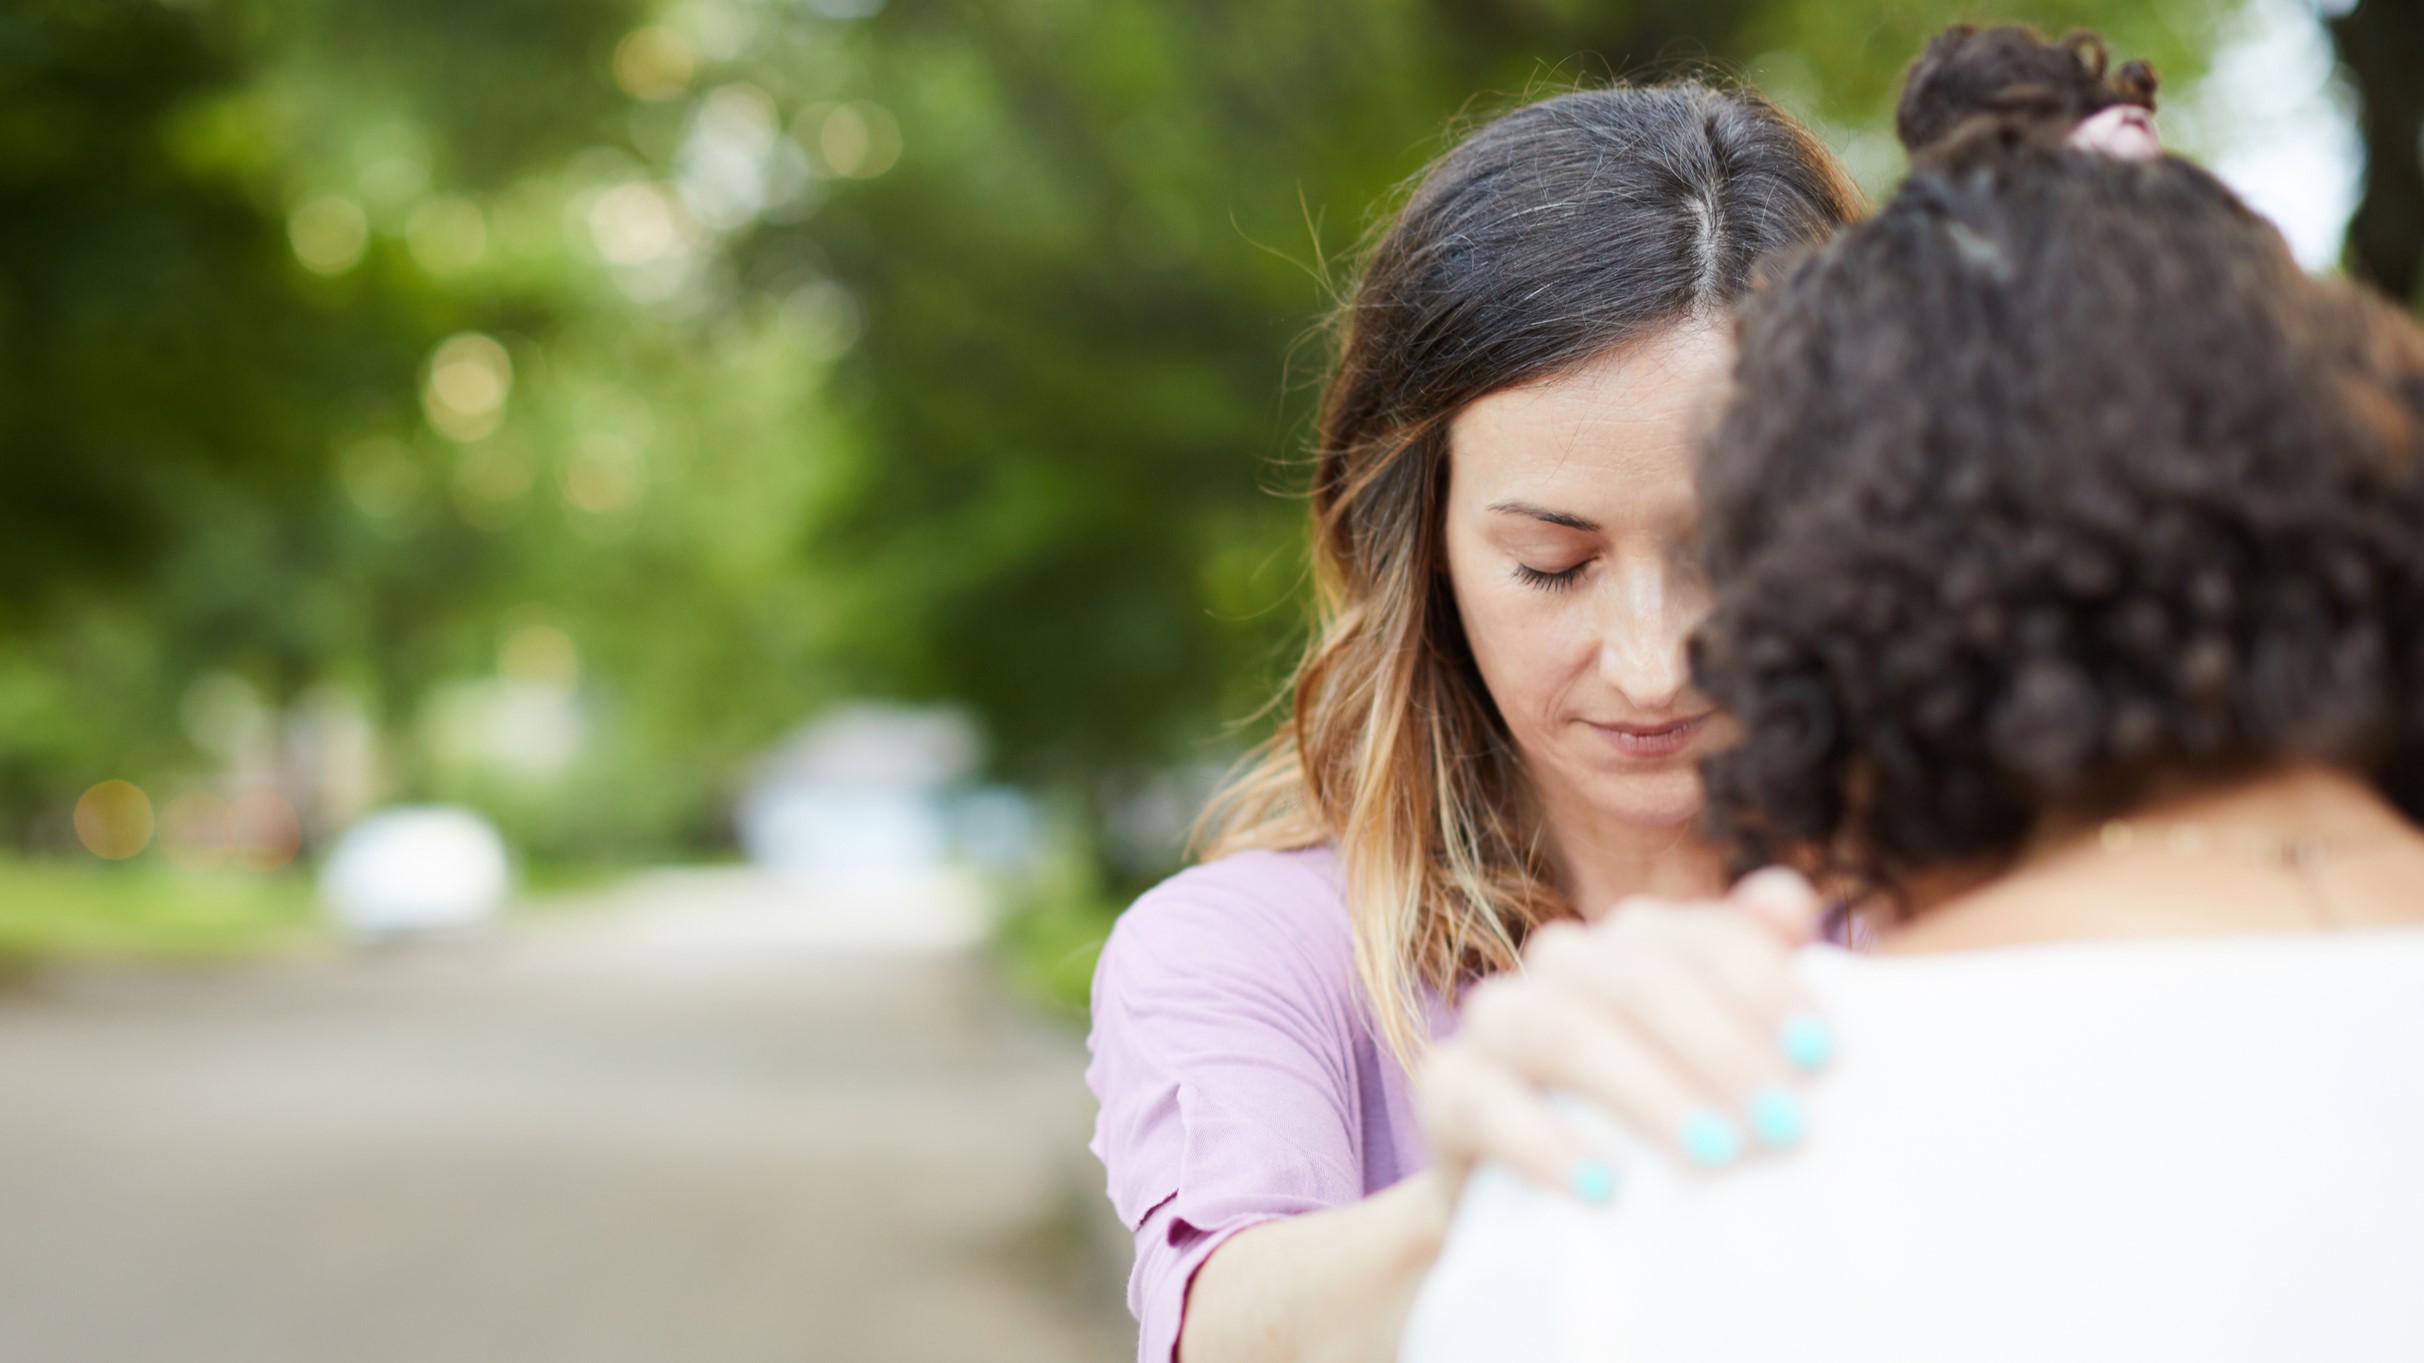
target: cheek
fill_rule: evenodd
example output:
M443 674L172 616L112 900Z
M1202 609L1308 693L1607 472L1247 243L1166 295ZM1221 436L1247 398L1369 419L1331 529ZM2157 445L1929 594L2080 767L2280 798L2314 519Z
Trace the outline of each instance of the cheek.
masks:
M1503 717L1520 733L1553 713L1579 669L1587 669L1596 649L1583 622L1579 596L1542 593L1512 582L1457 582L1455 596L1464 632L1483 678Z

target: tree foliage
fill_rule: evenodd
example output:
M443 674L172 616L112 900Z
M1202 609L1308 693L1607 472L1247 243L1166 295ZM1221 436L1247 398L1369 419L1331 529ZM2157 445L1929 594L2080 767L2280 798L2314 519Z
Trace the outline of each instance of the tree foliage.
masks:
M364 699L384 738L389 792L477 797L553 855L626 855L709 842L747 756L822 702L852 693L956 700L984 716L1010 779L1061 785L1225 753L1277 678L1302 619L1298 456L1336 288L1396 193L1458 129L1534 94L1615 74L1710 72L1770 87L1882 187L1897 165L1879 130L1895 72L1955 4L1883 0L1860 14L1802 0L1242 0L1212 8L1117 0L613 0L25 0L0 15L0 817L31 838L92 780L120 774L172 785L214 770L192 725L197 681L237 677L281 710L334 686ZM579 755L532 776L466 755L456 721L531 678L578 695ZM2208 0L2098 14L2081 0L2034 0L2006 12L2053 29L2102 19L2118 48L2192 75ZM492 408L449 409L457 379L497 390Z

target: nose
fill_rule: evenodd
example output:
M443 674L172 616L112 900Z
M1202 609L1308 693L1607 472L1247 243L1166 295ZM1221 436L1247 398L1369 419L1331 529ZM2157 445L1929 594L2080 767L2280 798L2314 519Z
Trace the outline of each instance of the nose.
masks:
M1645 716L1666 714L1676 708L1688 686L1687 640L1702 611L1697 593L1674 565L1660 557L1619 560L1600 582L1600 640L1598 664L1602 676L1634 711Z

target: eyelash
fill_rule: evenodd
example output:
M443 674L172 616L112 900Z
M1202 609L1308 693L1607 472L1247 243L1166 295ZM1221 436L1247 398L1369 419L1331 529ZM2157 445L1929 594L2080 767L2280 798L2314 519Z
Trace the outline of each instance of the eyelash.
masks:
M1588 560L1560 572L1545 572L1520 563L1515 566L1514 573L1519 582L1535 589L1554 592L1569 589L1577 583L1581 574L1588 565Z

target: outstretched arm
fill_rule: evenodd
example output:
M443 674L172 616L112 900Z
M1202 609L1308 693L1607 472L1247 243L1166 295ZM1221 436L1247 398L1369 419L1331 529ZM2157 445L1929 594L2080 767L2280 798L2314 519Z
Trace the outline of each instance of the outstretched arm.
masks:
M1386 1363L1393 1359L1416 1289L1436 1257L1449 1214L1436 1173L1422 1173L1355 1203L1249 1227L1216 1250L1197 1273L1189 1295L1178 1353L1179 1363Z
M1724 904L1672 905L1633 900L1591 924L1560 927L1535 941L1523 969L1477 989L1458 1037L1432 1052L1416 1081L1433 1168L1356 1203L1249 1227L1215 1250L1198 1270L1185 1303L1179 1363L1381 1363L1394 1359L1414 1296L1435 1258L1465 1179L1476 1164L1489 1159L1576 1196L1599 1201L1616 1195L1612 1172L1546 1102L1559 1089L1595 1102L1709 1169L1794 1142L1801 1132L1796 1083L1825 1061L1825 1032L1788 974L1788 954L1816 937L1821 905L1798 876L1770 872L1744 881Z

